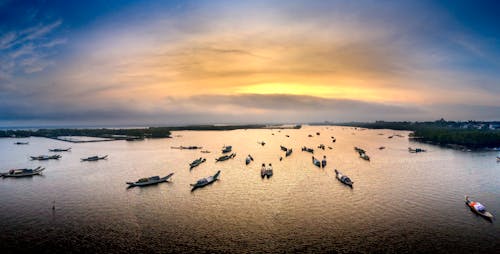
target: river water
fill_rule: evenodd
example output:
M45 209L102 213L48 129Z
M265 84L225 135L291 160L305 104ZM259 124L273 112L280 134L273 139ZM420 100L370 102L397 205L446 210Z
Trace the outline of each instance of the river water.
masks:
M2 253L35 252L111 253L224 252L229 253L322 252L452 252L494 252L500 250L500 226L496 220L492 223L472 213L463 202L465 193L482 203L495 215L500 216L500 164L495 161L496 152L464 152L408 141L408 132L388 130L363 130L346 127L324 126L305 126L301 129L212 131L173 131L173 138L138 141L119 141L75 144L43 138L0 139L0 171L16 168L46 166L43 176L14 179L10 178L0 179L0 247ZM164 176L171 172L175 173L170 182L148 187L127 189L125 182L154 175ZM71 152L61 152L62 158L56 161L29 161L29 155L49 154L48 149L72 147ZM189 184L215 173L221 169L220 180L209 186L191 192ZM325 169L316 168L311 161L311 154L300 150L302 146L313 147L317 158L327 157L328 163ZM237 155L234 159L215 163L223 145L232 145ZM353 190L335 180L334 167L354 180ZM260 179L260 163L273 163L274 175L269 179ZM196 145L212 152L205 154L197 150L171 150L171 146ZM109 159L96 162L81 162L79 158L107 154ZM360 159L353 146L363 147L371 158L370 162ZM198 157L205 157L208 161L190 171L188 164ZM408 152L408 146L424 148L428 152L415 154ZM293 148L292 156L286 158L279 145ZM256 160L246 167L244 158L249 154ZM29 145L13 145L17 141L29 141ZM324 150L317 149L319 143L328 147ZM335 136L337 142L331 143L331 136ZM390 138L395 133L403 136Z

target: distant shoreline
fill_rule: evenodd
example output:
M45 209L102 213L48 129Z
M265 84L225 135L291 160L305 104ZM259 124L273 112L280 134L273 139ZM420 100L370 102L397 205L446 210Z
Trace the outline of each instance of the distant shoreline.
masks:
M38 129L16 130L0 130L0 137L7 138L45 137L62 141L76 143L101 142L119 140L129 140L127 141L141 140L147 138L171 138L171 131L185 131L183 130L208 131L235 130L242 129L300 129L302 125L274 125L255 124L251 125L192 125L186 126L164 127L125 128L89 128L85 129L79 128ZM103 140L74 140L60 137L66 137L70 136L82 136L99 138L103 138Z

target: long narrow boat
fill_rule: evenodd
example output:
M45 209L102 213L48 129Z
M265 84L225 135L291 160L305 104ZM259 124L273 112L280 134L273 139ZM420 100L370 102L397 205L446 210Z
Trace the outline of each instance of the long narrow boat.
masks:
M302 146L302 151L311 152L309 153L314 153L314 149L310 148L308 148L304 146L303 148Z
M30 143L28 142L16 142L13 144L20 145L27 145Z
M230 155L224 155L218 158L216 158L216 162L223 161L230 159L235 157L236 155L237 154L233 153Z
M103 156L100 157L98 156L93 156L85 158L82 158L81 161L96 161L105 159L109 156L107 155Z
M261 178L265 178L267 175L265 164L262 164L261 173Z
M321 162L318 160L313 156L312 157L312 162L315 166L320 167L321 167Z
M280 145L280 149L283 151L287 152L288 148L285 147Z
M288 149L285 154L286 157L290 156L292 154L293 150L292 149Z
M426 152L426 150L419 148L411 149L413 148L409 147L408 150L410 153L413 153Z
M201 157L195 160L191 163L189 164L190 168L190 170L194 168L195 167L199 166L201 164L207 160L205 158L201 158Z
M135 182L127 182L126 184L130 185L128 186L130 187L134 187L138 186L140 187L145 186L152 185L164 182L167 182L169 178L171 178L174 174L175 173L170 173L170 174L164 177L154 176L147 178L142 178L138 180Z
M468 196L465 196L465 203L471 210L484 218L489 220L492 221L494 217L491 213L486 210L485 206L477 202L470 200L469 200Z
M248 155L245 160L245 164L247 165L251 163L251 161L253 161L254 160L252 156L250 155Z
M218 180L218 176L219 176L221 171L219 170L212 176L208 176L210 177L203 178L199 180L194 184L190 184L192 187L192 191L193 191L198 188L204 187L211 184L216 181Z
M62 149L61 148L49 149L50 152L66 152L71 150L71 146L70 148Z
M323 156L323 160L321 162L321 167L324 168L325 168L327 163L326 156Z
M335 168L336 177L338 180L344 184L345 184L351 187L351 189L354 182L352 182L350 178L344 175L336 169Z
M365 160L370 161L370 157L365 153L360 153L359 155L361 156L359 157Z
M55 159L57 160L61 158L63 156L59 155L50 155L52 156L44 155L40 155L38 156L30 156L32 160L40 160L40 161L44 160L48 160Z
M39 166L40 167L38 167L34 169L26 169L28 168L22 169L12 169L7 172L3 173L0 174L3 177L24 177L36 175L40 175L43 170L45 170L45 168L43 168Z

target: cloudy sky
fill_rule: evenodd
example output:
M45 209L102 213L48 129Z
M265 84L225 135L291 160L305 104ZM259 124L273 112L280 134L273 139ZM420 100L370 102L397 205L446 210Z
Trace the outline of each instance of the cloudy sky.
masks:
M218 1L83 1L77 4L66 1L26 1L0 0L0 126L29 125L87 125L239 123L283 122L403 120L434 120L442 117L452 120L500 120L500 4L495 1Z

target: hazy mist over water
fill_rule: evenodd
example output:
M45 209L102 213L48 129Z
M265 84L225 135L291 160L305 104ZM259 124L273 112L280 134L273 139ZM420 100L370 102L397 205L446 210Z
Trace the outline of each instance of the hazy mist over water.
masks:
M500 227L496 221L491 223L472 213L462 200L466 194L485 205L494 214L500 217L500 164L495 161L496 152L463 152L409 141L407 131L377 130L357 130L348 127L324 126L305 126L301 129L272 130L192 131L174 131L171 139L150 139L132 142L122 141L74 144L42 138L0 139L0 172L15 168L45 166L44 175L17 179L0 179L0 248L2 253L37 252L111 253L222 252L246 253L279 252L309 252L313 253L338 252L475 252L492 253L500 249ZM125 182L155 175L163 176L174 171L171 182L149 187L126 189ZM29 161L29 155L49 154L47 149L72 147L71 152L60 153L62 158L56 161ZM220 181L191 193L189 184L213 174L221 169ZM299 150L303 146L314 148L316 158L327 157L328 163L325 169L320 169L311 164L311 154ZM232 145L237 155L234 159L215 163L223 145ZM349 188L335 179L334 167L354 180L354 189ZM260 179L260 163L273 163L274 175L269 179ZM212 152L205 155L198 150L171 150L171 146L196 145ZM108 159L96 162L80 162L80 158L96 155L109 155ZM371 158L370 162L362 160L354 150L354 146L363 147ZM188 164L198 157L208 158L206 162L190 171ZM407 151L408 146L425 148L427 153L412 154ZM285 157L280 145L294 149L291 157ZM245 167L246 154L251 154L256 161ZM17 141L29 141L29 145L13 145ZM386 138L394 134L402 134L403 138ZM325 150L317 149L320 144L327 146ZM331 143L331 136L335 136L337 143ZM51 210L54 199L56 210Z

